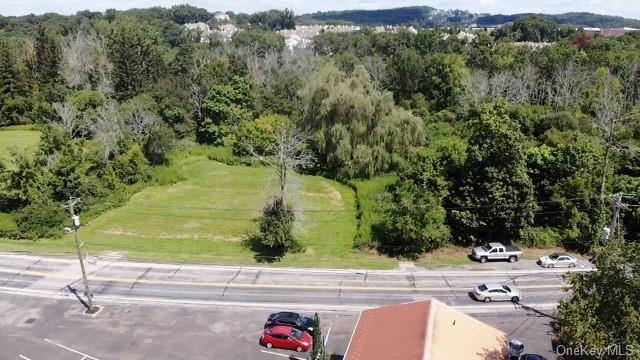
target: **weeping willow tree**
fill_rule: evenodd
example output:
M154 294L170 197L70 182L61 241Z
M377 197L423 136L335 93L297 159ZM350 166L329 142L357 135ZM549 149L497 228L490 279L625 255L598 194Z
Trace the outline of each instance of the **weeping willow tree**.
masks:
M424 133L422 120L407 111L395 106L391 92L379 91L363 66L357 66L350 77L332 65L326 65L317 71L302 92L302 97L304 102L303 127L311 134L319 159L327 169L335 171L342 177L370 177L389 168L393 153L405 157L423 143Z

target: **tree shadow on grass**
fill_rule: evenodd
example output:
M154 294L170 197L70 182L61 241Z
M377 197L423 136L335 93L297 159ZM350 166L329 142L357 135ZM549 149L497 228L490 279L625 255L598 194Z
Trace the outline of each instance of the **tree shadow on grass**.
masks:
M256 262L261 263L275 263L281 261L282 257L286 254L287 250L283 247L278 247L276 248L267 246L262 243L262 239L260 234L249 234L243 242L243 245L250 249L254 254L254 258Z

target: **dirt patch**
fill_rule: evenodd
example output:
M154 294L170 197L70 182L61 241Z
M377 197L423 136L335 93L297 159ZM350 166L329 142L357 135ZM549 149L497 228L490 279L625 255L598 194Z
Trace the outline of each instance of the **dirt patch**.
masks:
M203 235L196 235L174 234L147 234L114 229L108 229L106 230L100 231L105 234L112 235L128 236L149 239L174 239L197 240L222 241L235 242L240 242L245 239L245 235L228 235L224 236L220 235L213 236Z
M322 186L327 191L323 192L303 192L301 193L303 196L314 197L328 198L333 208L344 209L344 205L342 196L340 192L335 188L329 184L323 181Z

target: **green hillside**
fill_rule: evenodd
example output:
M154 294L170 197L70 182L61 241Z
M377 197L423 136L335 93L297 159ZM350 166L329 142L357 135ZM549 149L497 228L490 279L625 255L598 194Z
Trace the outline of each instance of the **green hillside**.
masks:
M35 130L31 130L23 127L14 127L0 130L0 161L7 167L12 168L13 164L11 160L11 152L16 151L20 152L25 150L28 152L35 150L39 141L41 133Z

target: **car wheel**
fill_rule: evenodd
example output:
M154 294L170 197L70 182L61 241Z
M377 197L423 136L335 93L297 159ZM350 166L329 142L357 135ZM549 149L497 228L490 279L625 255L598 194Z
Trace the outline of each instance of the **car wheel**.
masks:
M511 301L514 303L518 303L520 300L518 296L515 296L511 298Z
M550 268L555 268L555 265L554 264L550 264L549 267Z
M271 349L273 347L272 343L267 343L266 346L267 348Z
M491 298L490 297L486 297L484 300L485 303L487 303L491 302Z
M487 261L487 257L484 257L484 256L480 258L480 263L486 263Z
M302 349L299 345L296 349L297 352L302 352Z
M576 266L576 264L574 263L572 264L570 264L569 267L571 268L575 268Z
M512 263L513 263L517 261L517 257L515 256L510 256L509 258L509 262Z

